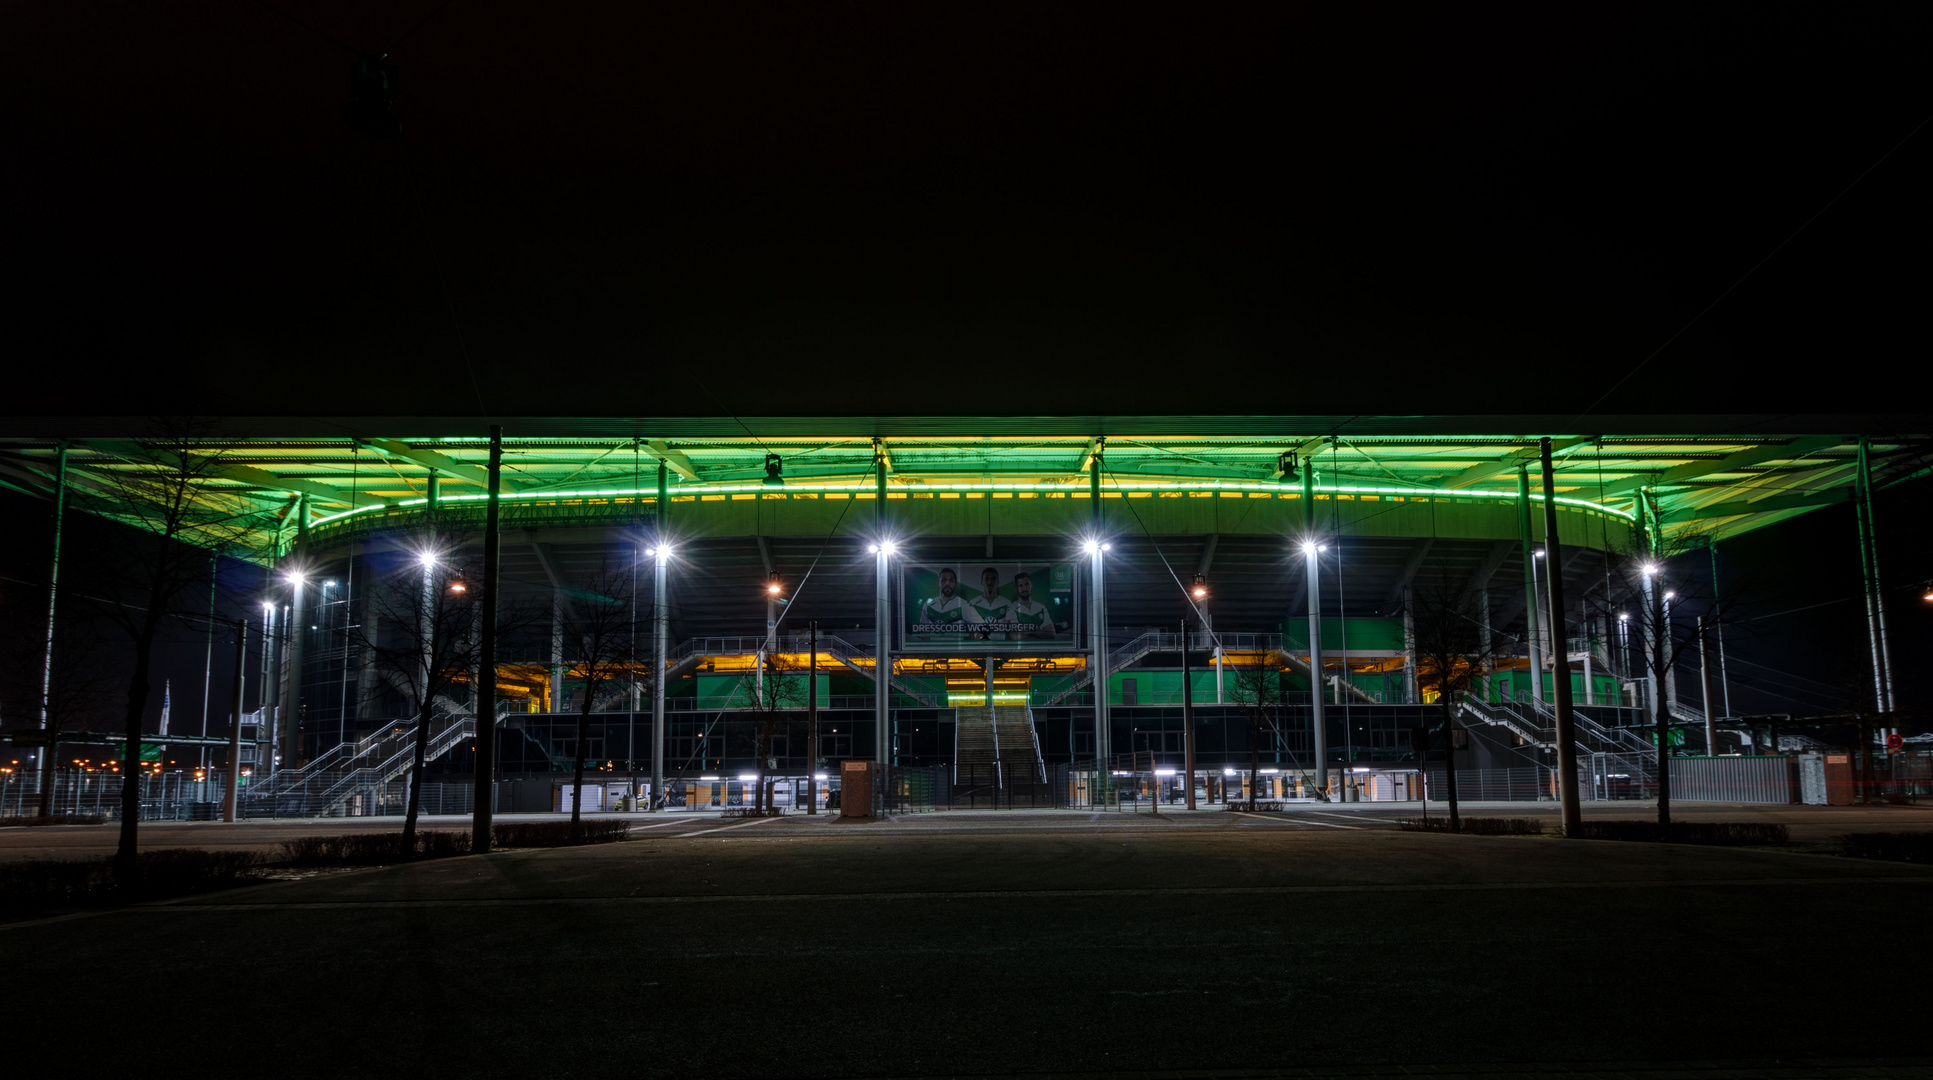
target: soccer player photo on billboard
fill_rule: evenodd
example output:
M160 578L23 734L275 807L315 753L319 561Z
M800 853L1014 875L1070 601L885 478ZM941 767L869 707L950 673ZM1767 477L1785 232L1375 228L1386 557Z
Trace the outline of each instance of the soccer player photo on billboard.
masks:
M1072 573L1068 564L982 564L976 576L969 567L970 582L977 577L977 587L962 583L956 567L914 564L906 566L903 641L912 650L945 651L948 646L1004 646L1000 651L1012 651L1029 642L1072 647ZM1036 596L1036 580L1050 583L1043 596Z

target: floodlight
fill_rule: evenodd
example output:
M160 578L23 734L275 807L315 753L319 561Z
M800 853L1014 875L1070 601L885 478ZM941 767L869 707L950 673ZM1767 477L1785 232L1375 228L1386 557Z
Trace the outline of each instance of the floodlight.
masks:
M1299 475L1297 455L1295 451L1287 451L1279 455L1277 464L1283 481L1292 482L1300 479Z
M768 485L782 485L784 481L782 475L782 460L779 455L772 453L767 453L765 460L765 466L766 476L762 482Z
M451 583L449 589L452 593L463 593L467 591L467 585L463 582L459 580Z
M1301 548L1304 554L1314 554L1319 548L1313 540L1307 540L1301 543Z
M781 580L778 573L775 571L768 574L768 579L766 588L766 592L770 595L776 596L782 591Z
M1094 554L1100 550L1100 546L1099 542L1093 539L1086 539L1083 544L1083 551L1088 554Z
M1542 549L1536 549L1533 553L1533 557L1541 559L1545 556L1545 551Z
M1204 573L1195 573L1191 593L1197 599L1205 598L1208 594L1207 582Z
M1630 617L1628 612L1621 612L1618 617L1621 622L1628 621Z
M419 556L419 560L422 566L427 569L434 566L437 560L436 554L431 551L425 551Z
M299 586L303 584L305 580L305 576L303 572L299 570L293 570L288 573L287 578L292 584Z
M1659 568L1656 563L1647 562L1641 565L1641 572L1646 576L1651 576L1656 574Z
M1668 601L1674 599L1675 599L1675 591L1666 591L1663 598Z

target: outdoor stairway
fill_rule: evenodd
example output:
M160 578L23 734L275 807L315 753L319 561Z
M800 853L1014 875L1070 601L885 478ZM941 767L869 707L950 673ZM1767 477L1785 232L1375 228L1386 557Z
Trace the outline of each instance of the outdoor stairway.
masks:
M270 782L245 788L240 794L239 816L334 816L357 794L369 794L407 775L413 766L416 724L398 723L376 732L353 744L342 744L342 754L319 757L317 763L328 761L336 768L321 771L313 765L301 770L283 770L294 775L279 784L280 772L269 778ZM441 758L476 733L474 717L440 711L431 718L431 737L425 753L425 763Z
M994 711L986 706L964 706L955 708L955 756L954 783L983 784L994 774L999 755Z
M1030 708L1024 705L994 707L992 720L1003 779L1008 785L1041 782L1045 780L1045 765L1040 750Z
M1655 748L1638 732L1630 728L1602 726L1584 712L1573 708L1576 749L1580 757L1607 758L1649 782L1655 775ZM1535 702L1524 702L1529 711L1521 712L1513 705L1486 703L1467 696L1459 703L1459 712L1466 718L1486 725L1503 727L1529 744L1552 749L1556 744L1555 717L1549 706Z

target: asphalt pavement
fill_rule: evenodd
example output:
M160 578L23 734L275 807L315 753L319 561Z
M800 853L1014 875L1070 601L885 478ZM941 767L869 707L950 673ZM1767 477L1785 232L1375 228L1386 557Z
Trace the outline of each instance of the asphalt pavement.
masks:
M9 1059L22 1069L147 1070L172 1053L208 1076L271 1070L279 1076L489 1075L779 1077L1398 1074L1493 1075L1909 1076L1933 1074L1922 1026L1930 999L1916 962L1933 869L1780 851L1396 832L1394 811L1346 805L1274 815L993 812L901 816L890 820L643 818L626 844L518 852L316 876L136 908L64 915L0 927L4 958L15 1030L79 1036L17 1039ZM251 825L177 827L212 842L268 842ZM16 852L19 832L81 834L80 830L0 830L0 851Z

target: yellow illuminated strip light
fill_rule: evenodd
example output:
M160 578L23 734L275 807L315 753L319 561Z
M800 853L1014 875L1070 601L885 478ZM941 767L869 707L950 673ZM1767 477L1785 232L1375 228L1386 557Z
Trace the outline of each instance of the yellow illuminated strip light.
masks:
M780 493L755 482L731 484L684 484L669 489L673 496L788 493L859 494L875 492L874 483L788 481ZM1515 490L1449 489L1379 485L1315 483L1313 493L1331 495L1367 495L1428 498L1517 500L1518 494ZM1302 485L1224 480L1164 481L1103 481L1103 491L1233 491L1301 495ZM937 483L888 483L889 492L1061 492L1085 497L1089 489L1086 483L972 481ZM654 488L605 488L499 494L502 501L554 502L585 499L657 496ZM427 505L427 498L417 497L386 504L360 507L311 521L312 528L373 511ZM1634 513L1573 497L1556 496L1557 504L1602 513L1631 523L1637 520ZM488 494L441 494L439 503L486 502ZM1543 502L1542 492L1531 492L1532 502Z

